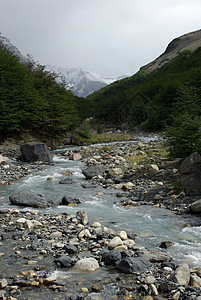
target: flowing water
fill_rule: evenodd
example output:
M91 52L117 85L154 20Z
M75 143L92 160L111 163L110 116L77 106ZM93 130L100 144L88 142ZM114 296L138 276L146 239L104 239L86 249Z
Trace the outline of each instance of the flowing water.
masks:
M81 203L76 207L59 206L46 210L51 213L66 212L70 214L76 214L77 211L82 209L86 211L89 218L90 222L98 221L116 230L126 230L129 234L137 234L136 241L139 244L149 248L158 248L160 242L165 241L173 241L174 245L166 250L177 262L182 262L187 261L191 264L198 265L201 260L201 227L197 226L191 227L186 227L188 219L176 214L171 211L146 205L132 208L120 207L119 200L116 196L117 191L100 187L92 188L83 188L81 184L87 182L81 171L85 164L80 161L72 161L65 158L54 155L54 165L47 165L43 171L38 171L15 182L15 184L5 187L4 198L2 202L2 206L9 208L10 206L8 196L15 192L26 192L36 194L41 194L59 203L64 195L80 199ZM60 174L66 169L71 170L74 174L69 178L73 178L74 184L59 184L59 181L67 176ZM48 180L48 177L53 177L53 180ZM98 196L97 193L104 193Z

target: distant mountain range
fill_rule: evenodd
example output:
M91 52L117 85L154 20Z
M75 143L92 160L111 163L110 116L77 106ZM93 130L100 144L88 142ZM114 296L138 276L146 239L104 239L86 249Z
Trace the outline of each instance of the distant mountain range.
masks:
M63 78L66 83L73 91L77 96L81 97L85 97L98 90L115 81L120 80L129 76L131 76L129 74L120 76L106 77L95 75L89 72L82 69L68 68L59 67L48 65L47 64L46 69L46 70L55 72L57 74Z
M98 90L115 81L120 80L127 77L133 74L128 74L120 76L106 77L95 75L89 72L82 69L78 69L74 68L71 69L62 67L47 65L46 68L47 71L52 71L59 75L59 79L63 78L67 86L72 90L74 94L80 97L85 97ZM28 58L21 53L10 41L10 40L0 34L0 46L2 45L6 48L14 53L19 58L22 63L28 63Z

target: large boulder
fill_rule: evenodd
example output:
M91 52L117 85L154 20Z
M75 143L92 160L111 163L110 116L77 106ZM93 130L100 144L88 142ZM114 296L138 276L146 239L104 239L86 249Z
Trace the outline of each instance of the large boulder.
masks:
M117 263L116 268L121 271L121 272L130 274L135 273L141 273L148 272L151 266L151 263L145 259L129 257L125 257Z
M197 153L193 153L188 157L181 163L180 168L181 181L187 195L192 196L194 196L201 195L201 156L196 152Z
M49 200L42 196L25 193L20 192L14 194L9 197L11 204L15 205L32 207L41 208L45 208L54 206L54 203L50 200Z
M77 262L76 263L74 267L74 268L79 270L82 271L94 271L98 269L99 267L98 261L94 258L90 257L91 258L85 258L81 259Z
M22 155L23 160L27 162L32 162L41 161L47 163L52 163L53 161L53 156L48 150L46 144L42 143L32 142L28 143L27 143L20 146L20 148Z
M85 179L91 179L96 176L100 175L104 175L104 174L106 171L106 167L103 165L93 165L87 168L82 170L82 174L87 178Z

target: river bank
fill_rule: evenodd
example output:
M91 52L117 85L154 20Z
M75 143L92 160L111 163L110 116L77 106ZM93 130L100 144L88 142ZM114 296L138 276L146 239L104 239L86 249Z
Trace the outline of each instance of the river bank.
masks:
M42 210L38 211L29 209L20 210L16 208L1 209L1 243L0 252L1 278L0 282L4 299L102 299L199 299L200 293L200 281L201 271L198 265L193 267L184 263L179 268L167 252L166 247L171 247L171 241L166 240L157 250L151 250L137 243L136 235L122 229L117 231L99 222L92 222L83 217L78 205L76 209L76 214L60 213L52 213ZM117 205L131 209L141 205L154 206L160 208L164 206L167 200L175 203L166 205L171 209L183 214L187 212L191 201L183 192L174 190L172 184L178 177L177 161L172 162L168 161L165 148L161 145L157 151L158 145L162 141L149 142L139 142L109 145L99 145L88 147L56 150L56 157L62 160L81 161L85 164L85 168L95 165L104 165L107 171L103 175L99 174L86 181L84 189L89 190L95 186L101 187L105 192L116 191ZM95 269L94 271L80 271L75 264L84 258L93 258L92 262L87 261L87 269L92 264ZM71 177L70 173L66 172L63 179ZM55 181L53 177L48 179L49 182Z

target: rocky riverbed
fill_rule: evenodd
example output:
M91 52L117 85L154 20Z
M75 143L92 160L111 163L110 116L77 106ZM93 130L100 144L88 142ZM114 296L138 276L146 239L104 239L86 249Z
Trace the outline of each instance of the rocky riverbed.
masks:
M84 211L80 211L78 203L76 215L71 215L64 213L50 214L42 210L38 211L30 209L1 209L0 214L0 299L99 299L142 299L146 300L157 299L192 299L201 300L201 265L192 267L185 262L178 266L166 252L167 247L171 246L171 241L164 241L160 246L160 250L148 249L136 243L135 236L123 231L117 231L98 222L91 223ZM115 189L119 200L119 205L131 207L142 205L150 205L158 207L166 207L180 214L189 213L193 202L200 197L187 197L177 184L179 178L178 169L178 161L168 161L166 146L160 141L155 142L142 142L84 147L68 150L57 151L57 155L67 159L76 160L82 160L86 165L83 173L88 180L85 184L85 188L90 188L95 185L101 186L105 189ZM42 164L21 164L13 163L7 160L0 166L2 184L11 184L21 176L28 175L31 171L43 168ZM66 179L70 178L71 173L66 171Z

